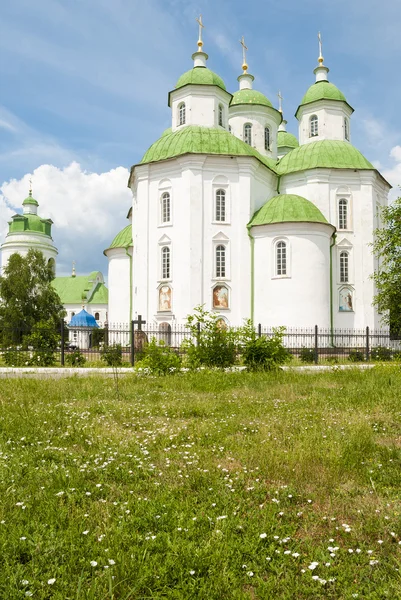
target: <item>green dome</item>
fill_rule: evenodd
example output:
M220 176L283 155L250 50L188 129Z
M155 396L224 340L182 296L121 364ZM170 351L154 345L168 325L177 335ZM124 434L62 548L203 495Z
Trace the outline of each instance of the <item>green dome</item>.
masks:
M205 67L194 67L188 71L183 74L178 80L176 84L175 89L180 88L188 84L205 85L215 85L226 91L226 88L223 80L215 73L209 69Z
M36 199L35 200L32 196L28 196L23 202L23 206L29 205L38 206L39 206L39 204Z
M123 229L116 235L111 244L104 252L104 254L107 250L115 248L127 248L133 245L132 234L132 228L131 224Z
M278 173L282 175L293 172L301 171L316 168L357 169L364 170L375 170L373 166L359 151L348 142L337 140L323 140L305 144L292 150L281 159L278 165Z
M276 170L276 161L267 157L262 156L259 152L227 131L221 128L209 128L197 126L186 126L172 133L166 133L149 148L143 157L140 164L150 163L165 160L189 153L194 154L205 154L237 156L252 156L256 158L266 166L275 172Z
M35 214L15 214L9 224L9 234L17 233L34 232L51 238L51 229L52 221L49 219L44 219Z
M286 147L295 148L299 147L299 143L296 137L292 134L285 131L278 131L277 138L277 146L278 148L282 147Z
M255 90L251 89L243 89L235 92L229 106L241 105L245 104L248 105L253 104L257 105L261 105L273 108L272 104L264 94Z
M344 102L348 104L346 99L343 93L333 84L325 80L314 83L310 86L303 98L298 108L295 116L297 116L300 107L307 104L321 100L329 100L340 101Z
M248 226L249 227L269 224L289 222L312 222L329 224L319 209L311 202L305 198L294 194L283 194L272 198L265 203L254 215Z

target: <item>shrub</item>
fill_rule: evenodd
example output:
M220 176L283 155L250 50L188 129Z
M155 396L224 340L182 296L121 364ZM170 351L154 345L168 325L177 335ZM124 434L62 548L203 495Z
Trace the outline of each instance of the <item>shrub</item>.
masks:
M29 355L24 351L16 347L9 347L2 355L4 362L7 366L18 367L25 366L29 364L30 353Z
M382 346L378 346L371 349L371 358L372 360L383 361L388 361L392 359L392 349L387 347Z
M358 350L354 349L356 350L351 350L349 353L348 360L352 362L362 362L365 360L365 356L363 351L362 350Z
M183 345L187 352L188 363L190 368L197 368L201 366L222 368L226 368L234 365L236 359L237 351L238 334L233 330L222 328L218 321L220 317L205 310L203 306L199 306L194 309L194 314L187 317L187 325L192 335L192 339L186 340Z
M104 346L101 350L100 354L103 361L110 367L118 367L122 365L122 351L121 344L115 344L117 345Z
M142 360L136 363L136 369L148 369L150 373L160 375L165 375L177 372L181 366L181 357L170 347L165 345L164 341L157 342L154 337L144 348Z
M288 350L283 346L284 327L273 328L273 335L269 337L264 336L258 337L252 323L249 319L241 331L242 355L243 360L248 369L252 371L270 370L275 369L284 364L292 359L292 357Z
M299 357L302 363L313 363L315 360L315 349L311 348L302 347L299 354Z
M23 341L24 346L31 348L33 351L28 363L32 366L52 366L56 363L55 353L60 343L60 336L55 330L53 321L40 321L33 327L32 332L28 335L24 336Z
M86 359L79 349L77 349L72 352L65 355L65 364L66 364L73 367L77 367L82 366L86 363Z

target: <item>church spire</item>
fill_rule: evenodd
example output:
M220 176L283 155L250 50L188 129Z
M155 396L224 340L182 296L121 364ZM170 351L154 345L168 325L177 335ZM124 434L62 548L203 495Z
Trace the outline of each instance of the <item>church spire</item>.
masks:
M32 195L32 180L30 177L29 182L29 191L28 196L23 202L23 215L32 214L36 215L39 204L38 204L37 200L34 199Z
M327 75L329 71L328 67L324 66L324 58L322 52L322 37L320 31L318 33L319 53L318 62L318 66L314 69L314 73L316 76L316 82L324 81L328 81Z
M281 95L281 91L279 90L277 94L279 102L279 106L278 110L281 114L283 118L283 119L278 128L278 131L281 131L286 132L286 127L287 121L284 119L283 115L283 111L282 104L283 96Z
M198 50L191 56L194 61L194 67L206 67L206 63L208 56L203 50L202 31L205 27L202 21L202 15L200 15L199 18L196 18L196 22L198 23L199 29L197 47L198 45Z

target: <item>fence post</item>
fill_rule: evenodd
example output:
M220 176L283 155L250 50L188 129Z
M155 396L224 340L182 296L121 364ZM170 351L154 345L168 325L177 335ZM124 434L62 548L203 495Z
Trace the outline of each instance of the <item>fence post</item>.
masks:
M104 347L106 347L108 346L109 334L108 323L106 322L104 326L104 342L103 340Z
M261 337L262 335L262 327L260 323L258 325L258 337Z
M314 360L315 364L318 364L318 327L319 326L315 325L314 340Z
M61 334L61 351L60 360L61 366L64 366L65 362L65 335L64 318L60 318Z
M366 326L366 338L365 351L365 355L366 361L369 361L370 357L370 345L369 330L369 326Z
M135 325L133 320L131 320L131 330L130 335L131 341L130 358L130 362L131 366L134 366L135 360Z

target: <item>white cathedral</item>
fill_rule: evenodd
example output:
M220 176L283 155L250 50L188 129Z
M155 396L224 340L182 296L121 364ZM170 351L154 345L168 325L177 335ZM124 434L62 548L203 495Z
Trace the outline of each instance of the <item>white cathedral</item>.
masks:
M193 68L181 75L167 99L171 112L171 125L132 168L129 180L133 201L128 213L130 224L123 229L104 252L109 260L108 285L108 323L127 323L138 316L161 329L183 323L197 305L203 305L228 325L242 325L245 319L271 326L346 328L378 327L381 319L372 303L375 292L374 282L370 277L377 267L370 245L379 222L379 207L387 205L390 185L377 170L351 143L351 118L353 110L340 90L330 81L321 50L314 73L316 80L308 89L296 111L299 128L299 139L286 131L281 108L275 109L267 97L253 88L254 77L248 73L244 46L243 72L238 78L240 89L231 95L220 77L209 69L200 34Z

